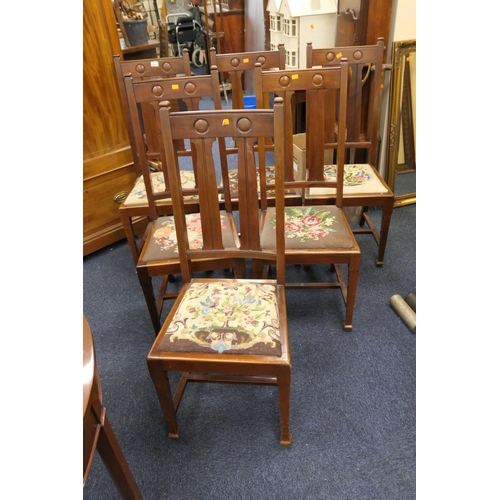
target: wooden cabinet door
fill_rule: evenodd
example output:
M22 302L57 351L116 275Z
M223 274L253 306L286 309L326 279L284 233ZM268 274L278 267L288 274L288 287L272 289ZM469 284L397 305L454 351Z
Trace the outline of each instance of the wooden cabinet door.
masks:
M83 254L88 254L124 238L118 211L119 204L113 200L121 191L131 191L135 178L129 140L122 114L113 63L113 54L121 54L115 19L111 0L84 0L83 25Z

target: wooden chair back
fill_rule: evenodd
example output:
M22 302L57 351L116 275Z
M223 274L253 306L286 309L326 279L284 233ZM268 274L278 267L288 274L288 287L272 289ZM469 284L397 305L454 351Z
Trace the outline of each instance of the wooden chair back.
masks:
M283 98L284 102L285 154L285 179L287 188L299 188L312 187L320 182L326 188L324 177L324 148L337 149L337 178L343 179L345 139L346 135L345 126L348 70L347 60L343 59L340 66L329 68L298 69L275 71L264 71L257 63L255 71L255 79L257 107L266 107L266 95L272 93ZM293 163L293 128L294 116L293 109L295 92L305 92L307 110L306 119L306 162L308 171L306 183L302 179L294 180ZM339 114L338 127L332 137L327 126L329 113ZM343 196L343 182L332 182L331 186L337 189L336 205L342 208ZM259 156L263 149L259 142Z
M284 44L280 44L277 50L271 51L260 51L218 54L213 46L210 51L210 60L212 67L216 66L222 80L229 74L232 86L231 95L232 93L231 105L232 109L244 109L244 83L248 83L249 76L254 78L255 64L260 64L265 70L280 69L285 69L285 51ZM262 155L259 164L261 168L259 175L259 183L260 189L264 189L268 177L272 177L274 170L272 166L268 166L267 170L263 167L266 163ZM302 203L301 194L296 190L286 190L286 203L293 205ZM233 203L239 203L236 193L235 185L238 181L234 171L230 171L230 176L234 183L232 190ZM272 138L262 139L263 147L267 151L272 151L274 147ZM263 200L263 208L267 208L267 202L274 203L273 197L266 196ZM237 153L236 147L227 148L227 154L233 154ZM266 109L270 107L271 96L266 95ZM272 190L267 194L272 194Z
M212 67L214 64L221 75L229 74L231 81L232 105L233 109L244 109L244 73L249 71L253 72L256 63L260 63L263 68L267 70L272 68L285 69L285 49L284 44L280 44L277 51L261 51L218 54L213 46L210 50L210 63Z
M171 183L174 214L176 227L182 228L183 235L178 235L179 253L184 282L191 280L191 267L188 262L194 259L209 259L236 258L270 260L276 263L278 270L278 282L284 284L284 163L284 150L283 105L282 100L278 98L273 110L246 109L179 113L171 112L168 102L161 106L160 112L163 138L167 157L165 163ZM216 178L214 151L213 145L214 141L233 137L237 147L240 247L231 249L224 248L219 221L219 202L221 190ZM265 215L265 210L260 211L256 159L254 144L259 137L274 138L275 144L274 160L276 173L274 186L276 201L277 219L277 251L262 250L260 238L261 221ZM197 193L199 200L203 240L203 248L189 248L185 218L185 196L193 191L183 191L176 159L174 141L180 138L188 138L198 152L197 158L198 184Z
M349 65L349 91L347 109L347 137L346 148L361 149L366 151L364 161L375 167L376 163L381 103L381 91L383 84L383 73L384 39L380 37L375 45L326 48L314 48L310 42L306 46L306 64L307 68L320 67L334 67L339 65L342 58L346 58ZM336 117L332 112L331 117Z
M124 78L125 74L130 74L135 81L163 78L172 78L182 76L190 76L191 72L188 49L184 49L181 57L170 57L150 59L128 60L121 60L119 55L113 55L115 71L120 98L123 116L126 123L130 144L132 149L135 171L138 178L142 173L141 168L138 163L135 140L131 124L131 117L127 95L125 87ZM147 120L152 120L151 116L147 115L142 119ZM178 110L178 103L173 101L173 106Z
M160 169L165 163L165 154L161 137L159 119L159 104L163 101L176 102L183 102L188 111L198 111L202 98L213 98L213 107L220 110L222 106L220 96L217 71L213 67L209 75L198 75L175 78L140 81L134 81L131 75L125 75L125 84L127 96L130 106L132 128L137 149L137 162L141 167L150 208L150 217L154 219L163 214L162 201L170 198L170 190L169 181L164 167L165 190L154 190L149 180L149 161L157 159ZM218 141L218 146L220 161L221 176L227 177L228 173L226 149L224 141ZM177 149L177 156L189 156L196 178L197 174L196 161L197 149L192 147L185 151ZM182 142L189 137L176 137L176 143ZM145 115L149 116L148 120L143 119ZM230 200L229 189L227 199Z

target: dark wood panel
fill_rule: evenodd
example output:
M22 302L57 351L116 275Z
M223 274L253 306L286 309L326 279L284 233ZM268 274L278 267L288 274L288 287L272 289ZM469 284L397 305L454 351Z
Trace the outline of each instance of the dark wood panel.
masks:
M221 53L242 52L245 50L244 39L245 26L244 25L244 9L222 10L222 16L218 14L216 19L209 2L207 7L200 6L201 19L211 36L216 39L216 30L215 28L216 22L219 33L224 33L221 39L221 47L217 51Z
M352 12L347 8L351 2L339 0L339 13L337 21L337 38L336 45L339 47L357 45L375 45L379 37L384 37L386 48L384 62L387 58L387 45L389 36L392 12L392 0L361 0L359 12L354 13L357 19L355 19Z

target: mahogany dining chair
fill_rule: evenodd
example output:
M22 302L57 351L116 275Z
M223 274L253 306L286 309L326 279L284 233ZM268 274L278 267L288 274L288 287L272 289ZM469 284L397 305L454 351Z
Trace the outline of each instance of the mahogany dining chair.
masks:
M310 42L306 47L306 67L311 68L318 67L322 68L339 66L341 58L346 58L349 65L349 92L347 108L346 164L344 168L344 207L362 207L359 222L353 229L354 234L371 234L378 245L376 261L377 266L383 265L394 201L394 194L378 170L378 153L381 101L383 82L383 66L384 40L380 37L375 45L326 48L314 48ZM304 202L308 204L321 204L329 197L335 198L335 189L316 190ZM367 207L382 207L380 227L375 226ZM324 171L326 177L335 178L337 174L335 165L326 165ZM336 127L334 110L330 107L328 127L332 130Z
M279 99L272 110L245 109L184 113L171 113L167 102L160 110L163 134L167 156L167 166L173 189L172 194L176 232L182 271L183 286L165 321L147 357L147 363L167 424L169 437L176 439L180 437L177 411L187 385L196 382L271 385L277 386L281 427L279 440L282 445L291 444L290 413L291 368L284 277L283 103ZM212 143L220 137L236 139L238 153L239 194L240 202L239 219L241 235L239 246L226 246L218 223L219 211L219 189L215 174ZM174 140L180 137L189 137L204 154L198 155L199 197L203 245L193 245L189 238L184 207L185 199L176 162ZM260 239L260 228L268 213L259 209L259 196L256 175L257 169L254 143L259 136L274 137L276 174L275 245L273 250L263 250ZM267 261L276 264L277 275L275 279L255 277L240 279L193 277L193 262L199 259L225 260L229 258ZM181 372L180 380L173 396L170 382L171 372ZM199 400L195 402L196 411L204 411Z
M285 260L287 264L308 266L329 263L338 279L327 282L310 279L300 282L286 281L287 288L340 288L345 305L344 329L350 331L353 327L353 314L361 257L360 249L343 210L343 186L334 179L324 179L324 151L335 146L337 154L336 169L343 174L344 166L348 80L348 60L342 59L339 67L330 68L265 71L257 64L255 73L256 95L262 106L266 94L272 93L284 99L285 113L285 187L304 189L305 194L314 189L336 188L337 192L335 199L329 199L320 205L305 204L300 206L286 206ZM293 105L295 92L304 92L306 101L306 149L308 170L307 179L294 179L293 164ZM272 223L264 226L262 238L264 247L272 247L274 239L274 228ZM336 137L331 137L326 126L327 116L331 111L338 116ZM346 282L341 269L347 265L348 277Z

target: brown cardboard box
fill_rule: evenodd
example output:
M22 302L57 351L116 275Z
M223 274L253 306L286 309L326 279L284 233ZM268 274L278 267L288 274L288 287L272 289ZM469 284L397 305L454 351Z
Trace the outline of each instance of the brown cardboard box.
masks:
M307 134L303 133L293 135L293 156L294 178L296 180L305 180L306 164L306 135ZM329 149L324 151L324 164L332 164L333 160L333 149Z

